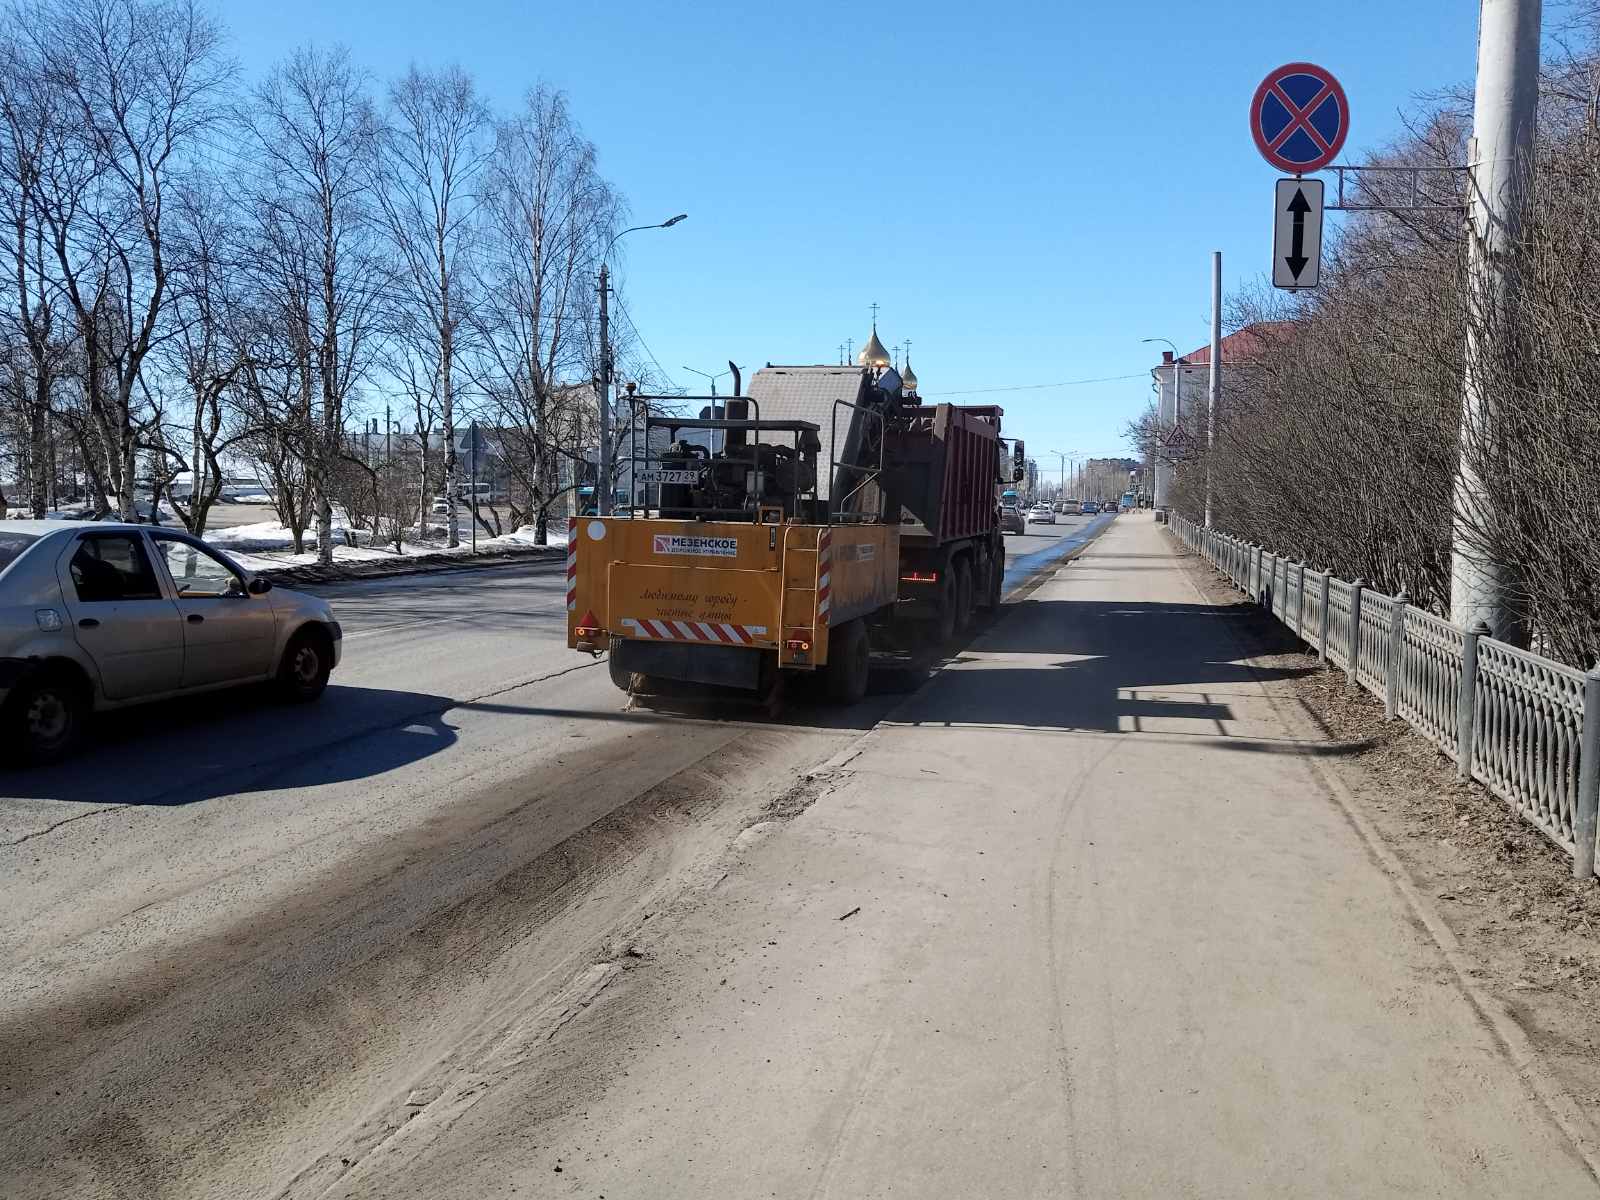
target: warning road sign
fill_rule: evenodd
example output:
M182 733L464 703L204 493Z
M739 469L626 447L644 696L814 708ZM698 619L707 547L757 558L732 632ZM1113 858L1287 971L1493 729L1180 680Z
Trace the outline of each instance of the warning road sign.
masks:
M1319 282L1324 190L1323 181L1314 179L1281 179L1276 182L1272 280L1275 287L1292 290L1315 288Z
M1291 63L1273 70L1260 84L1251 103L1250 120L1252 134L1262 155L1272 165L1283 171L1297 175L1317 171L1331 162L1343 146L1349 127L1349 107L1341 85L1328 71L1311 63Z

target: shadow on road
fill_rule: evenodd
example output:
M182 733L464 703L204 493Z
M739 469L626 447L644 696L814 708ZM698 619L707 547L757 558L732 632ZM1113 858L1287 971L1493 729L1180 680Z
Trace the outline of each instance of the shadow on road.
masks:
M177 805L248 791L274 791L374 778L445 751L457 741L451 709L593 721L650 723L680 719L738 721L801 728L866 730L893 713L896 723L985 725L1126 732L1187 722L1186 733L1248 751L1279 752L1279 743L1228 735L1237 687L1307 673L1307 669L1253 667L1238 646L1248 644L1258 652L1294 648L1295 640L1251 607L1024 599L1006 605L999 616L941 654L875 661L868 698L846 709L829 705L807 686L791 686L775 714L747 702L645 703L626 711L620 692L616 709L583 710L495 701L458 701L429 693L334 685L315 706L283 706L259 689L218 693L98 717L78 758L59 767L7 773L3 787L11 797L104 804ZM943 661L955 666L924 687Z
M1234 718L1232 699L1244 685L1307 674L1311 668L1265 668L1251 665L1241 645L1260 646L1254 606L1025 599L1007 608L1004 618L957 658L955 667L894 715L896 723L986 725L1134 733L1153 727L1169 729L1174 720L1193 722L1183 730L1244 750L1263 750L1274 744L1230 737L1224 723ZM1283 635L1281 649L1294 647L1293 639Z
M265 689L247 688L155 704L95 717L77 757L58 766L5 773L3 790L10 797L120 805L179 805L252 790L279 790L369 778L437 754L456 742L455 729L444 720L453 700L426 693L331 685L320 701L309 705L283 705Z

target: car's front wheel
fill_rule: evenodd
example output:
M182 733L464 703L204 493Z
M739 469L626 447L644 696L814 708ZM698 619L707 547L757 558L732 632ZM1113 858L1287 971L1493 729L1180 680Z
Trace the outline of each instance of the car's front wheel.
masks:
M308 630L297 633L292 639L286 649L278 671L276 682L278 690L285 699L294 702L310 702L320 697L326 688L332 668L331 646L326 636Z
M82 691L73 681L61 674L42 676L24 683L14 690L6 704L6 714L11 740L11 756L22 763L40 765L60 761L74 749L80 737L87 707Z

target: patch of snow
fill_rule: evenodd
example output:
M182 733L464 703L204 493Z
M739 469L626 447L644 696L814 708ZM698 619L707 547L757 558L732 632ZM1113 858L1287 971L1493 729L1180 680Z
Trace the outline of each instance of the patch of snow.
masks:
M488 540L487 545L494 546L520 547L538 545L535 525L524 525L508 533ZM564 522L558 523L553 521L548 524L546 545L564 547L567 542L567 530ZM480 549L487 543L480 537L479 543Z
M275 519L206 531L203 540L228 554L240 567L252 571L317 563L317 536L315 522L305 530L302 553L294 554L292 531ZM453 551L444 544L444 529L440 527L435 538L416 541L412 531L398 553L389 541L374 547L371 530L351 529L346 512L335 510L333 559L346 562L440 554L471 554L470 530L463 522L462 544ZM525 525L495 538L479 533L477 545L479 552L538 546L535 526ZM567 539L566 521L552 520L548 526L547 546L565 547ZM47 511L46 519L63 520L86 519L90 513L81 507ZM162 505L163 526L182 529L182 524L168 506ZM16 521L32 517L26 508L6 508L5 517Z
M278 521L263 521L207 531L203 536L207 542L229 551L254 552L292 549L294 543L292 532ZM372 531L352 528L344 510L334 508L332 524L332 532L336 549L342 546L370 544ZM308 549L316 547L318 543L317 526L314 520L305 530L301 545Z

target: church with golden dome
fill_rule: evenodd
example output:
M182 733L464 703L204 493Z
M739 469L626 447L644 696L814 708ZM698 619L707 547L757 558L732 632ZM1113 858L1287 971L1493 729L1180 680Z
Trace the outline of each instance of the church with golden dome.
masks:
M906 344L905 362L903 368L897 366L889 351L883 344L876 327L875 316L869 338L856 357L856 364L871 371L875 380L881 381L886 372L893 372L897 378L902 395L914 398L918 393L918 381L910 362L909 340Z

